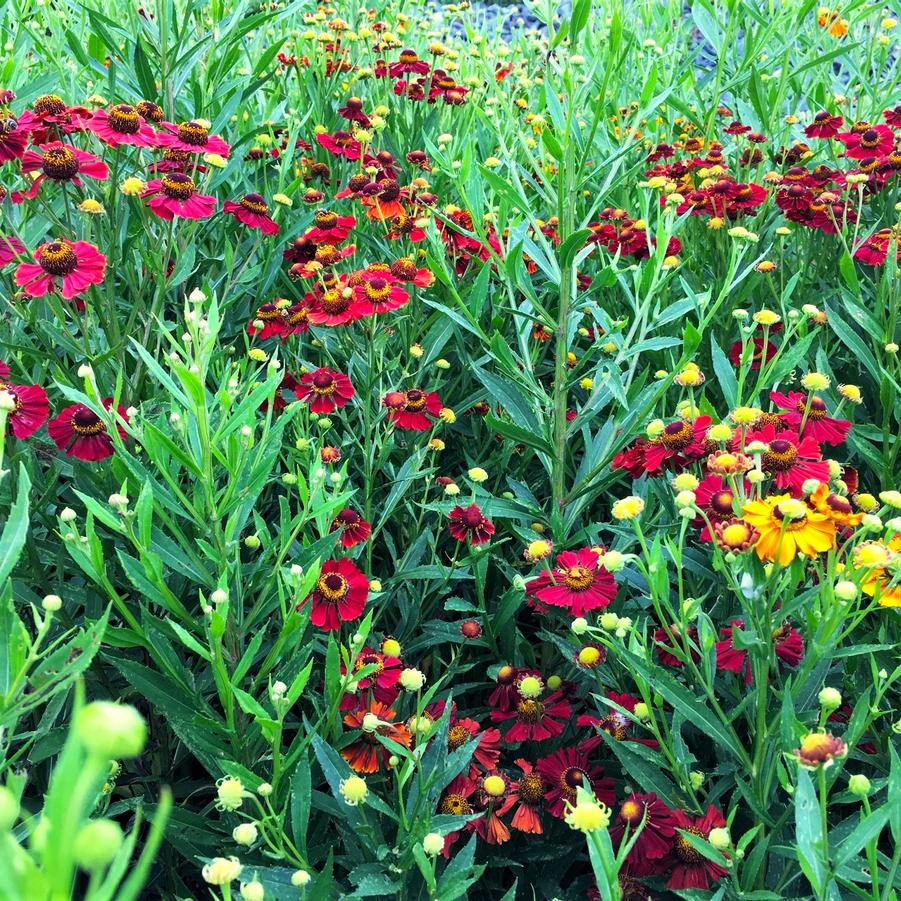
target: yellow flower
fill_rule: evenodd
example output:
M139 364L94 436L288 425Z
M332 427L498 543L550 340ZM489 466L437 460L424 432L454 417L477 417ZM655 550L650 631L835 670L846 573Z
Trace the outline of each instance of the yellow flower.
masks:
M620 520L631 520L636 518L640 515L644 508L645 504L643 499L633 495L616 501L612 507L612 513L615 519Z
M818 372L811 372L801 378L801 385L809 391L823 391L829 388L830 382L829 378L825 375Z
M468 470L468 475L471 480L481 484L489 478L487 471L480 467L474 467Z
M356 806L365 800L369 792L367 785L364 778L353 775L340 782L339 786L339 790L346 803L350 806Z
M146 188L146 183L141 179L135 176L131 176L123 180L120 184L120 191L127 196L136 196L142 194Z
M773 311L768 309L763 309L753 315L753 320L757 323L764 326L772 326L777 324L781 321L781 317Z
M86 213L94 215L105 214L105 209L102 203L92 198L87 198L78 205L78 209Z
M775 561L784 566L789 565L799 553L812 557L835 546L836 530L835 523L821 513L810 511L805 504L786 494L751 502L743 507L742 516L761 533L754 550L762 561Z
M579 800L575 806L568 802L564 819L571 828L587 834L606 828L610 821L610 810L604 805L593 800Z
M840 384L837 389L838 393L844 398L855 405L862 403L862 393L859 386L847 384Z
M453 424L456 420L456 414L451 408L445 407L439 411L439 418L444 422L448 424Z
M203 155L205 162L216 168L224 169L228 164L227 159L221 155L216 153L211 153Z

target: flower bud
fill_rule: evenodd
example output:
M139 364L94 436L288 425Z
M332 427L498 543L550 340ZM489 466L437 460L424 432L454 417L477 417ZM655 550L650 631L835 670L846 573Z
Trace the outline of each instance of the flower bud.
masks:
M89 704L77 712L74 722L74 729L83 746L91 755L109 760L133 758L140 754L145 745L147 730L145 721L139 712L132 706L104 701L97 701Z
M250 846L257 840L258 834L258 830L255 824L250 822L244 822L235 827L232 832L233 839L238 845Z
M423 839L423 849L428 856L435 856L442 852L444 847L445 841L443 836L435 832L429 832Z
M860 797L864 797L869 794L871 787L870 781L864 774L854 774L849 777L848 784L849 791L854 795Z
M304 887L310 883L312 877L308 871L302 869L294 871L291 876L291 884L296 887Z
M123 834L120 825L111 819L101 818L88 821L76 834L73 849L73 855L76 862L82 869L92 873L102 869L114 860L123 843Z
M818 697L819 702L824 711L829 711L837 709L842 704L842 695L837 689L827 686L820 690Z

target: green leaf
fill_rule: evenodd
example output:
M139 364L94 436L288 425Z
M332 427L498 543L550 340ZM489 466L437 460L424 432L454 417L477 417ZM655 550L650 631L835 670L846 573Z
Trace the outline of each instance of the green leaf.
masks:
M302 851L306 849L307 834L310 812L312 792L311 767L305 753L298 762L292 781L290 804L291 827L295 842Z
M828 871L824 850L825 838L823 834L819 803L811 778L807 770L799 767L795 790L795 818L796 830L795 834L797 858L817 897L823 897Z
M29 522L29 494L31 483L24 464L20 463L18 474L18 486L16 500L12 506L0 537L0 585L6 581L19 558L22 549L27 539Z

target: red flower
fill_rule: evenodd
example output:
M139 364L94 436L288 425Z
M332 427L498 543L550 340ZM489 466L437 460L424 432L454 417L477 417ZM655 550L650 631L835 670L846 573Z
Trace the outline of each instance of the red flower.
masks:
M428 288L434 283L435 275L427 268L418 268L412 258L408 257L401 257L392 263L390 269L392 275L400 281L414 284L418 287Z
M836 136L843 125L844 121L842 117L837 115L833 115L826 111L821 111L816 114L812 123L805 128L804 132L807 137L828 138L832 138Z
M581 746L589 753L603 743L600 733L604 732L618 741L634 741L656 749L660 745L655 739L645 739L633 738L630 734L633 724L633 720L620 711L612 707L607 707L607 713L600 717L584 714L577 717L577 725L581 728L589 727L594 730L594 735L583 742ZM625 710L632 713L640 699L628 694L608 691L606 697Z
M11 395L15 406L7 415L7 421L15 437L21 440L29 437L41 427L49 415L49 404L47 395L43 388L37 385L28 386L13 384L6 381L9 376L9 370L5 363L0 363L0 391L5 391Z
M143 147L158 147L158 136L134 107L126 104L117 104L108 110L97 109L87 122L87 126L101 140L113 147L125 144Z
M397 280L389 271L373 270L368 269L360 273L360 281L354 287L355 297L369 316L401 308L409 302L409 294L397 284Z
M28 140L28 128L22 126L20 122L11 116L0 113L0 164L21 158L25 151Z
M540 774L536 772L532 764L524 759L520 758L513 761L524 772L521 778L515 783L511 791L511 796L518 805L511 820L511 827L521 832L532 834L543 834L540 812L546 788L544 781Z
M99 416L83 404L78 403L64 408L48 425L48 432L60 450L65 450L67 456L90 461L100 461L112 455L114 451L112 440L107 430L107 425ZM125 409L120 404L117 408L118 415L127 423L129 418ZM113 402L113 398L105 398L102 405L109 411ZM117 421L116 425L121 438L125 439L128 435Z
M840 133L835 137L845 145L846 151L846 156L852 159L862 160L874 157L884 156L892 152L894 144L894 134L889 126L879 124L862 131L853 131Z
M706 435L711 423L710 416L699 416L693 423L680 419L667 424L659 436L651 441L645 449L645 467L648 474L655 474L666 468L678 469L704 455L707 448Z
M640 876L656 874L660 867L660 861L672 852L676 833L676 820L674 814L654 793L640 794L633 793L621 804L615 825L610 828L611 838L615 845L621 841L628 826L630 838L643 823L643 827L627 858L630 872Z
M772 339L766 340L762 337L755 337L750 340L753 348L750 358L750 371L759 371L763 362L768 362L776 353L778 348ZM730 360L736 367L742 364L744 344L740 340L733 343L730 349ZM766 361L763 360L764 346L766 347Z
M355 511L350 508L345 508L340 511L330 527L330 532L340 530L341 534L341 544L345 549L349 549L367 540L371 533L371 524L365 520Z
M335 326L343 325L362 319L366 312L351 290L338 286L321 292L315 295L314 301L307 314L310 323L318 325Z
M283 340L294 331L289 324L287 315L288 301L276 297L275 302L264 304L257 309L247 327L248 334L252 337L258 337L262 340L275 336ZM263 323L259 329L255 323Z
M675 839L672 853L669 860L673 868L666 887L673 890L690 889L707 890L711 881L715 882L727 873L726 869L704 857L683 835L678 834ZM726 826L726 822L721 813L712 804L702 817L693 817L680 810L671 811L677 828L706 839L714 828L722 828Z
M388 417L399 429L411 431L427 431L432 428L433 420L438 417L442 408L441 400L436 392L427 393L418 388L413 388L405 392L401 391L390 391L382 398L382 403L388 410Z
M323 367L304 374L300 380L302 387L298 394L298 399L310 401L310 408L313 413L322 414L327 414L344 407L354 396L355 390L348 377L340 372Z
M474 503L467 507L455 506L449 514L449 530L451 535L461 543L469 540L471 544L476 545L487 543L495 531L494 525L482 512L478 505Z
M92 284L101 284L104 278L107 258L91 244L81 241L71 242L61 239L41 245L35 253L36 264L22 263L16 268L15 281L30 297L40 297L57 290L57 278L62 281L62 298L70 299L82 293Z
M896 259L901 265L901 233L896 229L884 228L870 235L859 245L854 254L854 258L868 265L876 266L885 264L891 249Z
M406 747L411 744L411 734L405 725L394 723L395 711L387 705L375 700L368 708L345 714L343 722L351 728L361 730L360 738L341 750L341 755L356 773L378 773L380 766L380 759L387 766L389 758L393 752L379 742L377 736L381 736ZM383 722L371 726L366 717L374 717Z
M744 624L741 619L736 619L721 630L722 640L715 644L717 669L730 671L737 674L744 671L745 683L749 685L754 682L747 650L735 647L733 634L736 627L742 628ZM799 632L788 624L785 624L774 632L772 638L776 657L786 666L793 667L800 663L804 655L803 639Z
M438 813L451 816L470 816L480 812L471 799L477 788L476 783L466 774L460 774L454 778L445 790L439 801L437 809ZM448 833L445 837L445 845L442 853L445 857L449 857L450 850L460 834L459 830ZM463 828L468 832L473 832L475 828L474 821L470 820Z
M735 494L729 482L724 477L717 474L709 474L699 484L695 492L697 506L705 512L712 525L732 518L737 514L734 508ZM700 539L706 541L713 541L706 523L699 517L694 521L697 527L702 528ZM745 488L749 489L751 484L744 481Z
M22 161L22 170L24 174L41 170L26 193L13 192L12 199L14 203L19 203L26 198L33 199L37 194L43 181L48 178L56 182L71 182L78 187L82 186L80 175L99 180L108 179L108 167L95 155L67 145L57 141L40 146L40 153L30 150L25 152Z
M348 132L339 130L332 135L326 133L316 134L316 141L331 154L337 156L342 156L351 161L360 160L362 149L360 143Z
M429 63L420 59L415 51L411 49L406 49L400 52L399 61L390 64L388 67L388 74L393 78L399 78L402 74L411 73L422 75L428 73L430 68Z
M800 392L790 392L786 394L770 391L770 400L786 412L782 414L782 419L797 431L804 420L803 436L833 445L844 443L852 424L846 420L838 420L828 416L825 402L818 396L812 397L808 404L808 396Z
M599 565L599 555L592 548L583 548L578 551L564 551L556 557L556 569L543 571L539 576L527 583L526 592L542 604L566 608L574 618L583 616L586 611L606 608L616 596L616 585L613 576Z
M347 694L341 703L341 710L350 710L361 706L357 697L363 693L371 693L372 698L390 706L399 694L399 680L403 665L400 658L387 655L380 651L365 646L359 653L353 665L354 673L360 672L367 667L374 667L368 676L358 679L356 694ZM342 675L347 673L343 662L341 668Z
M504 736L505 741L512 742L527 741L542 741L561 735L565 724L570 717L571 709L569 703L557 692L552 694L542 701L534 698L520 698L514 708L508 711L492 710L491 719L495 722L515 720Z
M147 205L156 215L165 220L170 221L176 216L191 219L205 219L214 214L216 203L214 196L198 194L194 180L182 172L171 172L164 175L162 179L149 181L141 197L151 197Z
M803 496L803 483L811 478L828 484L830 478L829 464L821 459L821 453L819 445L813 437L799 438L796 432L789 430L778 430L772 423L768 423L761 429L747 434L745 438L745 446L754 441L761 441L767 444L767 449L762 456L762 466L765 472L773 476L775 486L780 489L788 489L797 497Z
M211 134L206 126L194 121L190 121L178 125L168 122L161 123L163 130L158 133L157 138L159 146L174 149L193 154L216 154L223 157L228 157L230 153L230 145L217 135Z
M475 738L479 740L472 757L470 767L470 774L474 776L477 771L477 765L481 765L485 770L492 771L496 769L500 759L500 731L493 727L483 730L478 722L469 718L457 718L456 712L452 711L448 734L448 751L452 753Z
M261 230L265 235L276 235L279 231L279 226L269 215L269 207L264 198L259 193L248 193L238 202L226 201L223 206L224 212L231 215L249 228Z
M492 692L488 700L489 706L503 712L513 709L521 698L517 689L517 683L521 677L532 676L540 677L540 671L529 668L516 668L509 665L503 665L497 672L497 686Z
M550 755L537 761L536 770L546 785L545 798L549 812L555 817L562 818L565 812L566 801L575 806L577 798L577 789L581 787L592 792L600 802L609 805L615 802L614 784L612 780L604 777L604 771L602 767L589 764L588 753L583 747L563 747Z
M690 625L686 631L686 641L682 640L678 624L671 624L668 630L662 627L655 628L654 640L660 662L665 666L682 667L686 643L693 660L696 662L700 659L700 655L696 648L697 642L697 628ZM678 650L679 656L670 652L667 648ZM679 644L674 646L673 639Z
M370 124L370 119L363 109L363 102L360 98L354 97L350 97L346 102L345 106L338 108L337 112L345 119L352 122L357 122L367 128Z
M19 239L13 236L4 236L0 235L0 268L4 267L17 258L17 256L23 256L26 252L26 248Z
M369 591L369 584L367 578L349 558L343 558L336 561L332 560L326 561L323 565L314 591L298 605L298 610L308 602L312 602L311 623L328 631L339 629L341 623L359 618L364 609Z
M305 233L304 238L317 245L324 243L337 245L346 240L352 230L357 224L354 216L339 216L333 212L325 209L316 211L314 218L314 226Z

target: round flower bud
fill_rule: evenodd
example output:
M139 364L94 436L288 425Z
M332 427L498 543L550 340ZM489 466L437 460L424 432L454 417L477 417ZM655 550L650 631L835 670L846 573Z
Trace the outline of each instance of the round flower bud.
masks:
M700 483L696 476L687 472L683 472L674 477L671 483L673 487L676 491L695 491L698 487ZM730 435L731 437L731 428Z
M481 484L488 479L488 474L486 470L480 467L474 467L468 470L468 475L471 480Z
M400 675L400 684L406 691L411 692L420 691L424 685L426 680L424 674L416 668L408 668L403 670Z
M381 592L383 587L381 582L377 579L372 579L369 583L369 587L372 592Z
M501 797L506 790L506 782L500 775L489 775L484 779L482 784L486 794L492 797Z
M273 788L271 784L267 783L262 783L256 790L257 794L262 797L268 797L272 794Z
M101 818L88 821L76 834L73 849L73 855L78 866L89 872L94 872L105 867L114 860L123 843L123 833L120 825L111 819Z
M547 686L550 691L554 691L558 690L561 686L563 681L561 677L555 674L548 677L547 682Z
M888 490L880 492L879 499L888 506L895 508L901 508L901 491L893 490Z
M69 507L65 507L60 513L60 517L61 521L65 523L69 523L77 519L77 513L73 509Z
M532 676L527 676L518 683L518 691L523 698L530 699L534 699L540 697L544 689L542 682L538 677Z
M637 719L642 720L646 720L650 718L650 711L647 705L643 702L639 702L635 704L633 712Z
M584 617L578 617L571 622L571 629L575 635L580 635L585 634L590 626Z
M731 843L731 837L728 828L717 827L711 830L708 836L708 840L712 846L718 850L724 850L730 847Z
M217 605L227 602L228 598L228 592L221 588L214 590L210 596L211 602Z
M846 580L842 580L836 583L833 589L836 596L843 601L853 601L858 595L858 588L853 582Z
M59 611L62 606L62 600L58 595L52 594L47 594L42 601L42 606L44 610L51 613Z
M294 871L291 876L291 884L296 887L304 887L310 883L312 877L308 871L302 869Z
M830 384L830 379L824 374L817 372L811 372L801 378L801 385L809 391L823 391L829 388Z
M248 883L241 884L240 894L244 901L264 901L265 895L265 889L262 883L255 880Z
M233 839L238 845L250 846L257 840L258 834L258 830L255 824L250 822L244 822L235 827L232 832Z
M615 629L618 626L619 618L617 614L611 611L608 611L600 616L600 623L603 628L608 631Z
M637 496L632 495L622 499L615 501L612 507L612 514L616 520L631 520L637 518L643 510L645 505L643 499Z
M244 544L246 548L253 549L258 549L261 544L259 537L255 535L248 535L244 540Z
M85 749L93 756L110 760L132 758L138 756L144 748L147 732L146 724L140 713L133 706L103 701L97 701L88 704L77 712L74 722L74 730Z
M218 857L212 859L202 870L202 877L208 884L220 886L227 885L238 878L243 868L238 858L234 857L224 858Z
M443 836L435 832L429 832L423 839L423 849L428 856L435 856L443 851L445 841Z
M626 561L626 557L621 552L614 550L610 550L599 557L599 565L609 572L614 573L620 572L625 567Z
M381 721L378 716L370 712L369 712L364 715L361 727L363 732L371 733L375 733L381 724Z
M842 695L837 689L826 686L819 692L818 699L821 707L825 710L829 711L837 709L842 704Z
M703 785L706 778L705 774L700 771L691 771L689 774L689 780L692 787L695 791L699 790Z
M218 782L217 787L217 807L221 810L227 810L234 811L241 808L245 794L244 786L240 779L232 777L225 777Z
M381 648L383 654L392 657L400 657L402 652L401 644L394 637L386 637L382 643Z
M353 775L341 781L339 785L339 790L346 803L350 806L356 806L365 800L369 792L368 787L364 779L358 776Z
M854 796L863 797L868 795L871 789L871 784L869 779L863 774L854 774L849 777L848 784L848 789Z
M680 491L675 498L676 505L678 509L690 508L694 506L696 499L695 492L686 490L687 491Z

